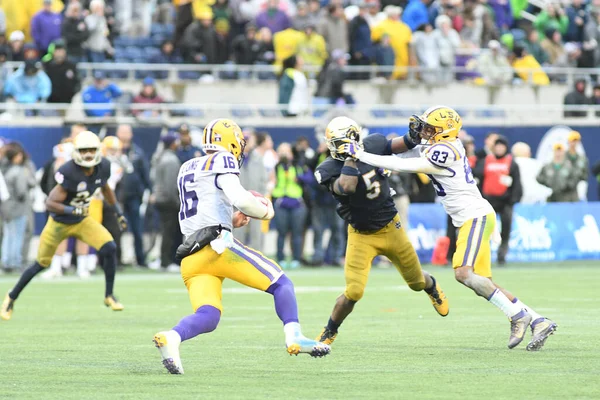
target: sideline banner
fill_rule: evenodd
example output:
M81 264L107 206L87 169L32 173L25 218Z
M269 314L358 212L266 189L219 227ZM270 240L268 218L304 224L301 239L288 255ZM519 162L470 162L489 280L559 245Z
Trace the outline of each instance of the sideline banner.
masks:
M600 259L600 202L554 203L532 205L515 205L512 225L507 262L535 262L586 259ZM437 238L446 234L446 215L441 204L411 204L409 210L409 236L421 260L425 263L430 261ZM492 260L496 259L497 244L492 244ZM501 229L499 219L496 226Z

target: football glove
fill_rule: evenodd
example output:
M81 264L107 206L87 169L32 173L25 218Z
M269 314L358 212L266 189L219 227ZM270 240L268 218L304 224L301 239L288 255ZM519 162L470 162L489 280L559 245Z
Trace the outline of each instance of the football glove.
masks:
M377 171L377 173L383 177L387 177L386 178L391 176L392 172L391 170L382 168L378 168Z
M337 154L343 156L347 159L350 158L354 159L358 159L363 150L360 148L359 144L355 141L350 141L339 146L337 150Z
M419 116L413 115L409 118L409 129L408 136L410 140L413 144L417 145L421 143L420 131L422 130L422 123L418 117Z
M117 219L119 226L119 228L121 232L125 232L127 230L128 226L128 222L124 215L121 213L117 213Z

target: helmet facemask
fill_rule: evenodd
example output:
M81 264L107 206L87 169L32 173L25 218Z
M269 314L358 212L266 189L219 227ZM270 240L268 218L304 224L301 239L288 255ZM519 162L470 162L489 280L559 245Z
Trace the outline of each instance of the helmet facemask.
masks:
M345 157L342 155L337 153L339 147L349 142L354 141L358 143L362 149L362 142L360 133L355 127L350 127L343 135L326 139L327 146L329 150L331 157L337 160L341 161L345 161Z
M99 148L91 147L93 148L83 148L75 149L73 153L73 159L76 164L85 168L91 168L99 164L102 156Z
M409 129L414 132L417 132L419 136L422 140L429 141L433 140L435 136L443 132L442 128L430 124L425 121L420 117L416 115L412 115L409 125Z

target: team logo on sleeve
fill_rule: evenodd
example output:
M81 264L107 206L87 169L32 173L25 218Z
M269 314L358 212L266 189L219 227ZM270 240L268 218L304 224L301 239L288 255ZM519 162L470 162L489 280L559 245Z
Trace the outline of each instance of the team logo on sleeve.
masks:
M314 175L316 179L319 184L322 182L322 177L320 171L318 171L318 170L314 172Z
M56 172L55 175L55 179L58 184L62 184L64 181L64 175L62 173L58 172Z
M87 189L87 185L86 182L82 182L84 181L80 182L77 186L77 190L78 192L83 191L85 191Z

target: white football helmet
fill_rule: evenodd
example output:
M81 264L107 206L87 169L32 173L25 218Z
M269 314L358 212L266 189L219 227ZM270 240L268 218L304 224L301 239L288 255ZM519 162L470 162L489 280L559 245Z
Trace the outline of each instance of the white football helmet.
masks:
M87 168L91 168L99 164L102 160L101 147L101 143L97 135L89 131L83 131L76 136L73 142L74 148L72 158L77 165ZM85 156L81 153L85 153ZM83 150L88 150L87 152Z
M347 117L341 116L343 117L337 117L330 121L326 128L325 137L328 149L332 158L343 161L346 160L344 156L337 153L339 147L351 140L356 141L362 148L362 137L361 133L362 129L357 122Z

